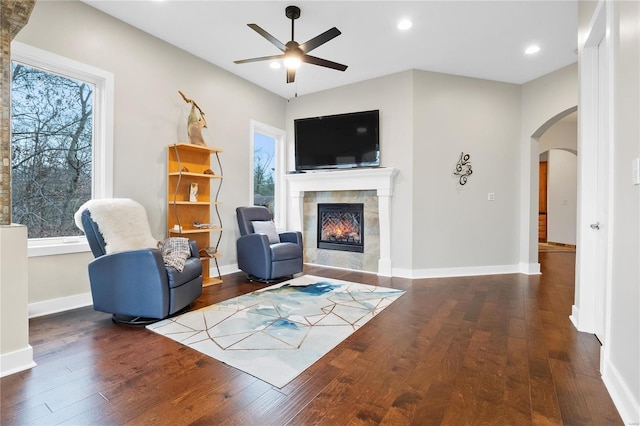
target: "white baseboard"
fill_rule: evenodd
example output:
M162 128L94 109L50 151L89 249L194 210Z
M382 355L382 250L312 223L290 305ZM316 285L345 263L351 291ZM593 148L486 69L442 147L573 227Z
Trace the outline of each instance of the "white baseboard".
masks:
M495 265L491 266L460 267L452 268L442 268L422 269L410 270L412 269L393 268L393 276L412 279L429 278L457 277L466 276L492 275L518 273L522 273L520 269L519 265Z
M580 331L579 326L579 309L576 305L572 305L572 313L569 317L569 318L576 330Z
M438 268L417 270L400 268L392 268L389 276L396 277L413 279L428 278L451 277L485 275L493 275L517 273L530 274L539 274L540 264L532 264L527 268L527 272L523 271L521 265L503 265L453 268ZM355 271L363 273L376 274L382 276L388 276L375 272L365 271L327 265L305 262L306 265L342 270ZM224 275L241 271L237 268L237 264L221 266L221 274ZM211 271L212 276L218 275L214 267Z
M405 278L415 279L424 278L447 277L465 276L522 273L517 265L501 265L497 266L466 267L456 268L445 268L433 269L415 270L399 268L393 268L391 276ZM328 265L305 262L305 265L341 270L380 275L380 273L353 269ZM236 264L226 265L220 267L221 276L241 271ZM215 267L210 269L210 276L217 276L217 271Z
M630 425L634 424L636 425L640 424L640 401L635 400L633 395L622 376L608 358L602 361L602 379L624 423Z
M222 275L226 275L238 272L240 272L240 269L238 267L237 262L236 264L224 265L220 266L220 274ZM214 277L218 276L218 272L215 266L211 268L210 269L210 277Z
M28 317L33 318L79 308L81 307L90 306L93 304L91 292L38 302L29 303L28 307ZM231 274L240 271L236 264L226 265L220 267L221 275ZM217 271L215 267L210 269L210 276L217 276Z
M78 308L92 305L93 301L90 292L59 298L38 302L30 303L28 306L28 317L33 318Z
M538 263L527 263L521 262L519 265L520 269L520 273L527 275L540 275L541 273L540 264Z
M410 278L408 279L414 278L414 271L411 269L393 267L392 270L392 276L403 278Z
M306 262L304 264L309 266L326 268L347 271L352 271L365 274L380 275L376 272L368 271L352 269L350 268L339 267L321 264L317 264Z
M378 270L377 274L380 276L391 277L392 275L392 264L390 259L379 259L378 264Z
M33 360L33 348L28 344L26 348L16 351L0 355L0 377L4 377L13 374L35 367L37 365Z
M487 275L517 273L523 273L517 265L499 265L497 266L463 267L457 268L440 268L416 270L397 268L393 268L392 272L392 276L411 279L428 278ZM65 311L92 305L92 301L91 292L38 302L28 304L28 317L33 318ZM225 275L240 272L237 263L219 266L221 275ZM345 268L333 267L326 265L317 265L308 263L309 265L335 269L350 270ZM210 269L210 276L217 276L218 270L214 267ZM374 273L376 272L358 271L364 273Z

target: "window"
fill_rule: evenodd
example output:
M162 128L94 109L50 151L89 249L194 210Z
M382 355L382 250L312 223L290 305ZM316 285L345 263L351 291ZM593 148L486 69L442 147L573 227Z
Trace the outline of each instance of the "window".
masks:
M273 217L275 209L275 155L276 139L272 137L256 132L254 135L253 190L254 188L253 204L259 206L264 206L269 209Z
M253 121L251 127L252 146L251 151L252 162L251 175L251 203L269 208L276 226L284 226L284 212L285 208L282 198L283 194L281 189L284 163L283 158L285 131Z
M11 113L12 181L12 221L28 226L28 238L43 238L82 235L82 231L75 226L72 217L74 212L85 202L91 198L92 190L93 91L94 85L69 78L13 61L11 65L12 109Z
M88 250L86 240L75 226L73 216L78 207L90 198L103 198L112 196L113 75L103 71L14 41L12 45L12 207L12 222L27 225L29 237L29 256L67 253Z

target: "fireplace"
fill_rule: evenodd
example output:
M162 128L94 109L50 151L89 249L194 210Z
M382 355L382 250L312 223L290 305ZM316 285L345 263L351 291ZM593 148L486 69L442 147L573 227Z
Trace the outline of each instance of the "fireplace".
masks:
M395 179L398 174L398 169L385 167L373 168L349 169L312 173L287 174L286 179L288 183L292 209L289 211L288 222L291 228L301 230L309 237L304 239L306 245L304 251L305 263L339 267L346 269L374 272L381 276L392 277L391 246L392 220L391 215ZM318 202L363 202L367 214L365 225L367 248L362 254L318 249L316 238L311 237L317 235L317 206ZM351 194L355 195L344 198L344 194Z
M318 209L317 248L324 249L364 253L364 216L363 203L318 203Z

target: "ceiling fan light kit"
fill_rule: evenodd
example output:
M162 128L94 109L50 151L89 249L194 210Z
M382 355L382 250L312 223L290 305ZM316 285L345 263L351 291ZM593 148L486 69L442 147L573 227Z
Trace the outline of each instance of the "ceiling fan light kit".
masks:
M234 63L239 64L262 61L283 59L284 64L286 68L286 82L291 83L295 81L295 72L302 62L341 71L345 71L348 66L313 56L308 55L309 52L338 36L342 33L335 27L332 28L300 45L295 39L294 32L294 21L300 17L300 8L296 6L288 6L285 10L286 17L291 20L291 40L285 44L280 41L256 24L249 24L247 25L279 49L283 54L234 61Z
M304 54L297 44L297 43L291 41L286 44L286 51L284 55L284 64L287 69L297 69L301 64Z

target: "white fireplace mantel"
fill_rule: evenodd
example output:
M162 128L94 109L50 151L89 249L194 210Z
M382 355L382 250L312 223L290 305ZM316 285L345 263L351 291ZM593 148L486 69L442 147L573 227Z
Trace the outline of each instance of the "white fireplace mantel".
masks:
M359 169L321 171L286 175L289 186L289 192L293 202L293 210L290 218L293 229L303 229L303 200L305 192L364 190L376 190L378 198L380 237L380 257L378 263L378 275L391 277L391 198L393 194L394 179L398 172L395 168L364 168Z

